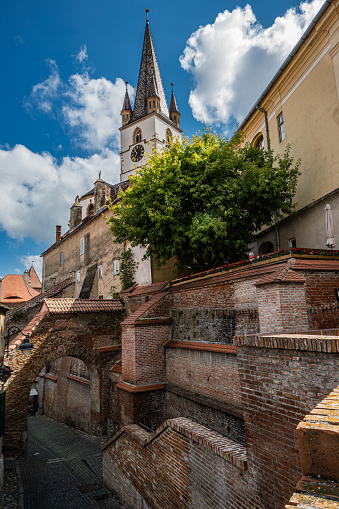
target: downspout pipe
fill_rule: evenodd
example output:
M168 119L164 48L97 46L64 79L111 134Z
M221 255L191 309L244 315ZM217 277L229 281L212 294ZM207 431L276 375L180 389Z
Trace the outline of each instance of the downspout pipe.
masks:
M269 135L268 122L267 111L261 108L257 105L256 108L258 110L264 114L265 124L267 147L269 154L270 159L271 157L270 140ZM281 250L280 249L279 233L277 225L277 215L275 210L274 215L274 226L276 235L276 239L277 251Z
M263 109L258 106L255 108L264 114L265 124L266 135L267 147L268 151L270 152L270 140L269 135L268 122L267 111Z

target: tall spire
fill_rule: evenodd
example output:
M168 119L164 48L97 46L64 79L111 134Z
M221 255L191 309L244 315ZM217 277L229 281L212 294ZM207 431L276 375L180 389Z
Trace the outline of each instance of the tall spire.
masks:
M160 112L165 116L169 117L168 107L158 65L153 43L148 18L148 9L146 9L147 16L143 48L136 95L135 100L133 114L133 121L148 114L147 102L147 98L151 96L154 88L157 92L157 95L160 99Z

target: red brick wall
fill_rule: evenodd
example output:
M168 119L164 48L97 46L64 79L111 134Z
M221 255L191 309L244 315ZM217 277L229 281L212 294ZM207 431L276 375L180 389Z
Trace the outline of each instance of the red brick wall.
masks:
M294 332L300 330L308 331L308 320L305 295L305 289L304 284L282 283L272 283L257 286L257 295L259 312L260 332L264 334L279 332Z
M88 432L91 432L91 407L90 382L88 370L85 364L78 359L71 357L63 357L51 363L45 375L39 377L39 383L36 389L39 395L39 411L47 416Z
M245 448L202 426L182 418L168 421L155 433L150 435L136 426L131 426L122 431L105 446L103 458L104 482L111 489L117 492L124 506L129 509L189 509L207 508L220 509L230 508L239 509L258 509L262 507L255 494L255 487L247 473Z
M227 403L241 410L242 406L241 397L241 391L237 365L236 355L175 348L168 348L166 351L166 383L188 390L221 402Z
M142 326L132 326L124 327L123 334L122 369L123 381L136 385L160 383L165 381L165 351L163 345L169 338L170 330L170 326L166 324L154 324Z
M249 471L257 479L259 492L265 508L270 509L281 509L289 499L301 474L295 430L300 420L339 383L339 338L333 339L314 336L310 339L296 336L288 338L279 337L265 338L257 337L237 338L238 343L237 350L238 364L244 409L244 413ZM333 341L336 345L336 350L332 350Z

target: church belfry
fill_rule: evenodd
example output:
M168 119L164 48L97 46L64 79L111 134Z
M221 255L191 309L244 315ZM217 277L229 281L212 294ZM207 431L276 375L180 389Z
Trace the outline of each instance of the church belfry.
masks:
M136 167L142 167L145 162L144 154L151 152L153 148L160 149L167 145L170 133L173 139L181 137L180 116L172 87L171 107L169 111L152 38L148 17L148 9L146 9L147 17L139 75L133 110L132 110L126 84L126 91L123 106L121 112L122 117L121 138L121 181L125 180L136 171Z

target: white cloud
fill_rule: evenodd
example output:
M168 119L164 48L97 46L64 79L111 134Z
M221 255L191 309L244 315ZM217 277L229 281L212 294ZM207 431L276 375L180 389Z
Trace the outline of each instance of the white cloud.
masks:
M228 124L235 120L241 121L258 98L318 11L324 0L314 0L308 3L303 1L298 9L294 8L287 10L284 16L276 18L271 27L264 28L258 23L250 5L246 5L243 9L238 7L231 12L226 10L218 15L214 23L201 27L191 35L186 44L183 54L180 58L181 66L194 77L194 89L190 92L189 102L194 116L197 120L213 124Z
M102 150L100 154L95 154L87 158L74 157L76 158L65 157L59 162L48 153L37 154L32 152L22 145L17 145L12 149L0 149L1 198L0 205L0 228L6 232L9 237L21 240L30 237L38 241L54 242L55 236L55 224L63 225L63 232L67 230L67 225L69 218L69 209L77 194L81 195L91 189L101 169L103 177L107 182L114 183L119 182L120 164L120 158L118 154L108 149Z
M59 98L63 87L63 83L60 77L58 66L54 60L49 59L46 61L51 73L47 79L33 86L30 96L24 100L25 107L29 109L37 108L45 113L52 114L53 112L53 102Z
M33 263L33 265L35 270L41 282L42 280L42 272L43 260L41 256L39 255L35 255L27 254L29 255L22 256L20 259L21 264L24 266L25 270L29 270ZM22 273L22 271L19 272Z
M124 98L125 92L125 83L121 78L117 78L114 84L105 78L95 79L91 78L86 72L82 74L75 74L70 77L67 95L69 102L63 106L63 110L64 119L71 128L71 132L80 145L89 150L101 150L108 146L118 148L120 144L120 134L118 130L121 125L121 117L120 113ZM133 98L134 90L131 86L129 91Z
M57 64L52 60L47 61L51 73L48 78L34 86L31 93L24 101L25 107L32 112L37 109L59 120L64 127L68 128L72 141L91 153L104 150L108 147L118 149L120 144L119 129L121 125L121 117L120 113L124 98L125 90L125 83L121 78L117 78L114 84L106 78L91 78L86 68L83 72L71 75L67 84L61 79ZM87 58L87 49L84 44L76 58L82 64ZM134 88L129 86L131 100L134 96Z
M83 63L84 61L88 60L87 48L86 44L85 44L80 47L80 51L78 53L75 57L75 58L79 63Z

